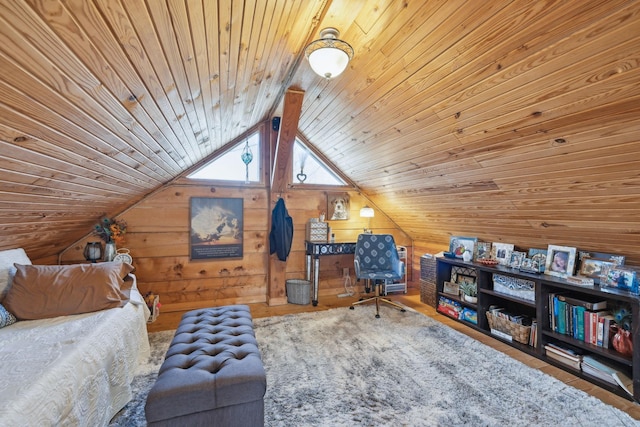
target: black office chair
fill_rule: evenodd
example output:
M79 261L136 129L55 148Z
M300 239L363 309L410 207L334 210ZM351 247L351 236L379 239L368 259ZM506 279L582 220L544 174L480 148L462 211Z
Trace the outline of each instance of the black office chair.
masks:
M403 312L407 311L402 305L381 296L381 287L384 282L402 279L405 273L405 264L400 260L393 236L388 234L360 234L357 239L354 258L354 266L357 279L365 279L371 282L376 296L369 298L364 298L351 304L350 309L354 309L356 305L362 304L374 301L376 305L376 318L380 318L379 311L379 306L380 302L387 304L399 309Z

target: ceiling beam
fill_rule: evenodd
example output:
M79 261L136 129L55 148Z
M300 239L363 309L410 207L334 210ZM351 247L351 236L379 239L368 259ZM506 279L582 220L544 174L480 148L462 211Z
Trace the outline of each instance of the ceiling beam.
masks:
M298 127L299 120L303 102L304 95L304 91L290 88L285 92L283 115L281 119L276 148L274 165L271 180L271 191L282 193L289 183L292 171L292 165L293 149Z

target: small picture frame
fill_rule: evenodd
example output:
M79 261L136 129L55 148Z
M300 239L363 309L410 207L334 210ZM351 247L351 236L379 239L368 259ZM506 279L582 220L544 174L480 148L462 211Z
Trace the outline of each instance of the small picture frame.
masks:
M459 284L450 282L449 281L445 281L443 285L443 292L450 295L458 296L459 294Z
M531 259L531 266L532 270L536 270L539 274L540 273L544 272L546 267L547 249L529 248L529 259Z
M545 269L545 274L563 278L569 276L573 275L576 256L576 248L563 246L552 245L548 245Z
M476 257L476 259L487 259L491 258L491 242L477 242Z
M609 260L605 259L593 258L587 256L583 256L581 260L580 265L579 274L583 276L598 279L605 274L606 274L607 270L617 265Z
M462 285L466 283L473 284L477 283L476 282L476 277L459 273L458 273L456 277L456 284L458 285Z
M500 265L508 266L511 259L511 254L514 249L514 244L503 243L493 242L491 250L491 258L497 260Z
M450 240L450 244L449 251L455 255L455 258L463 258L464 252L469 252L473 255L471 259L475 259L475 247L477 243L478 239L474 237L451 236Z
M327 219L331 221L338 220L350 220L350 199L348 193L331 193L327 195L327 210L328 214Z
M618 266L614 266L612 267L604 267L606 271L600 282L600 287L611 287L627 291L637 295L639 291L637 276L637 272L629 268Z
M520 268L522 263L525 258L526 254L523 252L516 251L512 251L511 254L510 258L509 265L511 268Z

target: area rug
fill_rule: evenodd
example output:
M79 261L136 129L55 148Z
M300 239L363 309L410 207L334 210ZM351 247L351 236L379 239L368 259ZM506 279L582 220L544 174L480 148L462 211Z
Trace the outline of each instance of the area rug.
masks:
M256 333L267 375L267 392L265 396L265 425L270 426L555 426L636 426L640 424L627 414L538 370L529 367L433 319L412 310L403 313L391 308L381 307L381 319L374 318L374 307L360 306L353 310L341 308L318 312L254 319ZM135 379L136 396L112 421L111 426L145 426L144 402L174 332L150 333L152 355L144 373Z

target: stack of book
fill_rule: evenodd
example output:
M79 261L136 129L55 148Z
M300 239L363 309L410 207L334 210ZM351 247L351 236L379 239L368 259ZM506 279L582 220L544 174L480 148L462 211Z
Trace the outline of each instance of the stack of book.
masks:
M562 364L573 368L577 370L581 369L583 358L582 354L578 350L564 346L557 345L552 343L547 343L545 347L546 356Z
M552 331L562 334L568 335L578 340L594 345L606 348L610 346L609 332L611 324L615 323L612 313L607 310L607 300L591 299L585 295L576 298L569 293L550 293L549 297L550 311L550 323Z
M633 396L633 380L620 369L610 363L594 357L590 355L583 356L582 368L583 372L606 382L612 385L621 387L631 396Z

